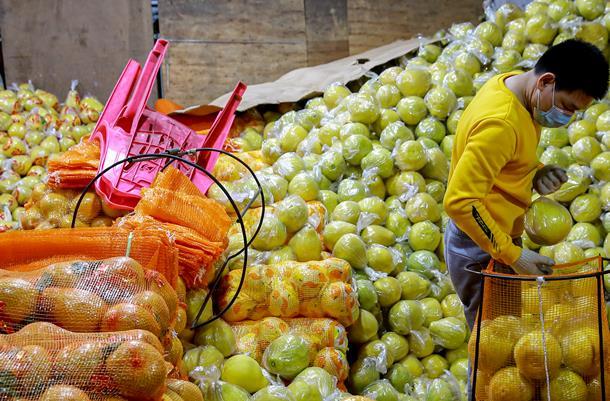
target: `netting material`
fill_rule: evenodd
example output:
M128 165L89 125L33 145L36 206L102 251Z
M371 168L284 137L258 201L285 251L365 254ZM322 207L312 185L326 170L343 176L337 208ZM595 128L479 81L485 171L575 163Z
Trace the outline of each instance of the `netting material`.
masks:
M525 281L512 279L506 275L495 277L485 276L477 359L476 386L476 399L480 401L489 400L494 401L513 400L516 394L522 394L524 400L542 400L567 399L601 401L600 375L603 369L607 375L610 364L610 340L605 305L598 297L604 297L599 277L579 277L584 273L602 272L601 257L580 262L556 267L556 280ZM471 357L475 355L477 342L477 328L474 329L469 345ZM600 334L604 351L602 356L600 342ZM601 325L597 313L601 311ZM493 273L491 265L486 272ZM610 388L606 379L606 389Z
M69 394L77 394L86 400L81 391L91 400L101 400L111 396L118 396L141 401L160 400L164 391L168 367L163 358L163 349L157 338L147 331L139 330L94 334L73 333L49 323L31 323L15 334L0 335L0 369L3 373L2 378L1 394L16 398L23 397L29 398L41 396L44 400L68 399L59 396Z
M130 234L132 235L130 256L145 268L157 271L163 275L171 285L175 286L178 274L178 256L177 251L172 245L173 241L166 233L159 230L141 229L133 231L122 230L115 227L102 227L98 228L83 228L25 231L15 231L4 234L0 243L0 253L2 257L2 268L11 271L30 271L42 268L54 263L78 260L96 260L124 256L127 249Z
M223 317L230 322L246 320L259 320L267 316L284 317L326 317L335 319L345 326L351 325L358 317L358 305L357 292L352 285L351 266L345 261L334 257L322 261L300 262L289 261L273 265L257 265L248 267L244 284L235 302ZM224 308L236 293L243 269L230 270L223 278L217 301L219 308Z
M142 190L142 198L135 210L135 214L124 217L117 222L118 227L132 231L143 229L170 232L174 245L178 251L180 274L188 287L201 287L206 285L213 276L213 264L221 256L228 244L227 234L231 224L231 220L220 204L203 196L195 185L182 173L173 167L169 167L164 171L158 174L150 188Z
M59 263L29 272L12 272L0 269L0 298L3 302L0 312L2 323L0 330L10 333L17 331L29 322L47 321L74 332L107 332L137 329L147 330L163 341L173 328L178 304L178 299L175 291L161 274L153 270L144 270L141 265L131 258L120 257L93 262L77 261Z
M243 165L232 158L221 154L219 157L213 172L214 176L219 180L228 182L237 180L247 175L248 171ZM262 154L260 150L256 151L253 151L237 153L235 155L249 166L254 171L258 171L270 166L264 162Z
M75 189L83 188L96 176L99 165L100 157L100 148L98 142L90 142L89 137L85 137L76 145L72 147L57 158L51 158L48 163L48 183L52 188Z

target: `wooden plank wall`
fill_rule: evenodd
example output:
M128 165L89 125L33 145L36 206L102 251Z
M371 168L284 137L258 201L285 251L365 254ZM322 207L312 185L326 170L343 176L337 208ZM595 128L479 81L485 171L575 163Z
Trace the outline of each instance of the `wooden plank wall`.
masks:
M73 79L79 79L79 93L92 94L105 101L129 58L135 58L142 63L153 44L152 19L150 0L0 0L0 28L7 85L13 82L26 82L30 78L36 86L50 91L62 98L66 95Z
M430 35L457 22L471 21L475 22L483 12L482 1L464 0L348 0L349 50L350 54L356 54L400 38L407 38L414 37L419 34Z
M230 90L240 78L249 85L269 81L297 68L324 63L389 43L397 39L406 39L421 34L428 35L455 22L476 21L482 13L481 0L159 0L160 35L172 41L162 72L165 97L184 105L205 103ZM61 96L65 95L72 79L79 79L81 92L94 94L101 99L106 99L128 58L144 60L153 43L150 0L0 0L0 33L3 39L4 64L7 83L32 79L35 84Z
M276 78L298 66L307 65L307 46L303 0L281 0L277 1L255 0L226 1L206 0L161 0L159 7L160 33L171 42L163 70L164 96L184 105L196 104L203 100L209 100L230 90L240 78L248 83L261 82Z
M420 34L429 35L456 22L471 21L475 23L482 13L482 0L223 0L161 0L159 5L160 35L172 41L164 68L164 96L183 105L206 103L231 89L239 79L250 85L273 80L294 69L324 63L389 43L397 39L407 39Z

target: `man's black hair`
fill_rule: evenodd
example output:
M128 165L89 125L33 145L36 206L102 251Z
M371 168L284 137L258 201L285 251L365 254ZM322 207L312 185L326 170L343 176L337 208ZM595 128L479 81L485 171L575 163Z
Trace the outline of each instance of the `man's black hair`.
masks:
M604 98L608 89L609 73L609 65L601 51L595 46L589 43L574 39L570 39L549 48L541 57L535 65L535 74L541 74L549 71L555 75L555 84L556 90L573 91L579 90L596 99Z

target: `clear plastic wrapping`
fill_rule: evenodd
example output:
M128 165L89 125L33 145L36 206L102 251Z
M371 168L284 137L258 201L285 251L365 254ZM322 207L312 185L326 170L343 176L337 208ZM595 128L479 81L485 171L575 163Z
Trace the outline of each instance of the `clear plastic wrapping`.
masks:
M237 343L237 352L247 354L260 362L264 351L271 341L284 334L293 334L307 339L316 352L328 347L336 349L343 352L347 352L347 335L344 327L334 320L325 318L290 318L283 319L272 317L267 317L257 321L248 321L236 322L231 324Z

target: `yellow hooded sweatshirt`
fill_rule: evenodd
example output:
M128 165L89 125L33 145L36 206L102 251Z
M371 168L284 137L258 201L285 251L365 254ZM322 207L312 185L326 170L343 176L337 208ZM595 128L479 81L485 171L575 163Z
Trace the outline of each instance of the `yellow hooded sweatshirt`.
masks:
M512 265L520 257L521 249L513 243L513 238L521 236L523 229L524 213L531 202L533 179L537 169L541 167L536 152L540 136L540 126L534 122L529 112L506 86L503 80L519 73L512 72L494 76L482 87L464 112L458 124L453 147L449 180L444 200L445 211L458 227L493 258L507 265Z

